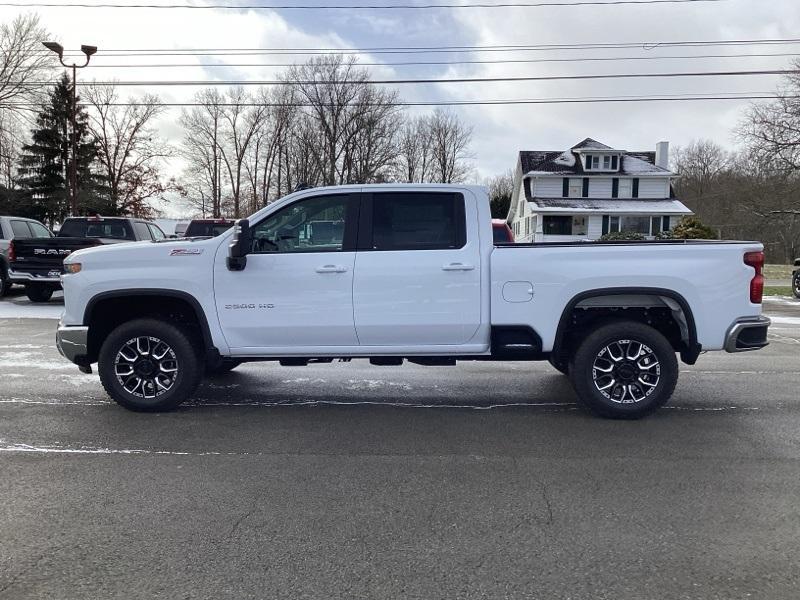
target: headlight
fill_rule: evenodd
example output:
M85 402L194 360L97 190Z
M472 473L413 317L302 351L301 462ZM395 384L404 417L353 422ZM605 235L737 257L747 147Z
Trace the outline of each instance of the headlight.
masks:
M82 263L68 263L63 265L66 273L73 274L79 273L82 269Z

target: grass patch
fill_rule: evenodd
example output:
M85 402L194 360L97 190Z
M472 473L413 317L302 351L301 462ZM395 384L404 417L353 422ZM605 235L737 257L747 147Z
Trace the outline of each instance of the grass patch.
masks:
M764 291L764 296L792 296L792 288L789 286L765 286Z
M796 268L790 265L770 264L764 265L764 276L768 279L790 279L792 276L792 272Z

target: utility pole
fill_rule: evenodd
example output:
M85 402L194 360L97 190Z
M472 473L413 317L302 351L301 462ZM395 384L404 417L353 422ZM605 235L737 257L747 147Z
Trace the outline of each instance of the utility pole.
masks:
M96 46L81 45L81 50L86 57L83 66L76 63L69 65L64 62L64 48L57 42L43 42L44 46L58 55L59 59L63 67L72 68L73 77L71 99L72 108L71 115L71 122L70 149L71 158L69 167L68 200L71 216L77 216L78 210L77 156L77 69L87 67L92 56L98 51Z

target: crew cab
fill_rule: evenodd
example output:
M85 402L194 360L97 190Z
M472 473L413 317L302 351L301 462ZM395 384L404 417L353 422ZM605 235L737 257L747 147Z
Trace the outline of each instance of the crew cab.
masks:
M93 216L66 218L55 237L34 237L30 239L15 239L10 243L8 277L11 282L25 285L26 294L32 302L45 302L50 299L54 291L61 288L60 280L63 269L63 259L77 250L94 246L144 240L150 241L164 239L165 235L156 224L138 219L130 218Z
M247 361L274 361L293 366L337 359L367 359L376 365L453 365L464 360L521 361L547 360L570 378L580 401L600 416L619 418L641 418L669 400L678 379L678 357L691 365L706 350L746 351L766 347L769 320L761 316L763 248L759 242L654 241L494 244L487 190L475 186L406 184L331 187L299 191L265 207L222 236L111 246L76 251L65 260L65 310L56 335L60 352L87 373L96 362L103 387L116 402L129 409L147 411L172 409L191 396L204 374L220 373ZM314 223L326 223L318 237Z

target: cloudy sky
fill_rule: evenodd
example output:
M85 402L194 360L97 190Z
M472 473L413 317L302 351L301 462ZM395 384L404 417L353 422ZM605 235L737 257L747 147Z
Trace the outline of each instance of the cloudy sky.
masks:
M0 7L0 19L7 20L24 11L37 11L52 37L73 50L83 43L96 45L101 49L81 77L102 80L191 80L270 79L281 69L269 66L232 66L244 63L289 63L305 56L219 53L225 49L422 47L630 43L635 45L625 49L546 50L507 52L444 52L417 54L363 53L359 57L376 78L465 77L525 77L559 75L784 69L800 54L800 43L685 47L664 46L667 42L800 38L800 0L722 0L714 2L699 2L632 5L401 10L332 9L308 10L266 10L36 7L33 0L28 8ZM519 149L562 149L590 136L615 147L639 150L651 149L661 139L681 146L697 138L710 138L727 145L737 144L731 132L748 101L729 101L473 106L454 108L474 129L473 150L478 178L512 168ZM771 92L779 83L778 76L751 76L398 85L402 98L411 101L438 101ZM342 5L432 4L431 0L282 0L279 4ZM164 101L189 101L198 87L124 88L125 96L155 91ZM278 0L148 0L147 4L276 5ZM152 50L211 49L210 56L120 56L118 50ZM158 124L163 134L177 143L180 133L175 124L180 109L171 109ZM396 62L498 61L529 61L483 64L389 65ZM181 67L129 66L166 63L186 65ZM137 0L104 0L116 4L137 4ZM699 55L727 55L715 58L695 58ZM456 0L443 0L437 4L458 4ZM586 60L621 57L628 60ZM460 4L475 4L478 0L464 0ZM484 4L502 0L482 0Z

